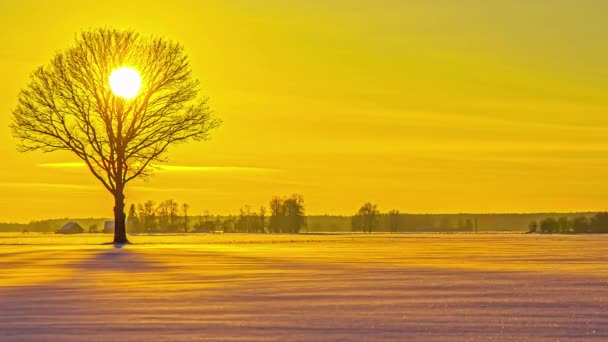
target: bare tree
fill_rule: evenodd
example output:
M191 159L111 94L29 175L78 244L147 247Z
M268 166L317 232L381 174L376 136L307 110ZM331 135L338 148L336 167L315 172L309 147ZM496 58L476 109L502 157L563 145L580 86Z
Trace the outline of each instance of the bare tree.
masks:
M392 210L387 213L387 220L389 231L392 233L396 231L401 227L399 227L400 221L400 214L399 210L395 209Z
M283 201L283 211L286 217L286 227L287 232L292 233L299 233L301 229L306 226L306 221L304 203L304 197L300 194L293 194L291 197L287 198Z
M278 196L274 196L271 200L269 204L270 211L269 226L269 232L274 233L278 233L282 231L284 223L284 214L283 199Z
M270 210L269 215L270 213L268 228L269 232L274 233L299 233L302 228L307 226L303 196L299 194L294 194L290 197L280 197L276 196L272 198L269 204Z
M378 217L380 213L376 204L368 202L363 205L359 210L356 215L352 217L352 224L353 230L357 230L361 229L365 232L371 233L373 229L377 226Z
M176 230L178 227L177 221L179 209L179 205L174 199L171 199L160 202L156 210L158 215L159 221L160 226L161 224L161 229L170 230Z
M139 219L144 231L148 232L154 229L156 225L156 205L154 201L149 200L144 203L138 205Z
M220 121L211 114L205 98L199 98L199 82L193 78L188 59L181 44L161 38L146 38L134 32L109 29L99 29L84 32L76 36L74 46L56 54L49 65L37 68L32 74L29 85L20 92L17 107L13 110L12 133L20 141L19 150L24 151L40 150L46 152L61 150L71 151L84 162L90 171L114 197L115 243L128 243L125 230L124 193L126 184L133 179L149 176L153 170L154 163L165 161L168 146L190 140L206 140L211 130L219 125ZM141 75L142 85L138 95L130 100L114 95L108 85L111 72L124 66L129 66L137 69Z
M182 211L184 215L184 232L188 232L189 225L189 221L188 212L190 208L189 204L185 203L183 203L182 206Z
M132 229L134 229L137 231L141 230L140 229L140 220L137 214L137 212L135 204L131 204L129 210L128 218L128 222Z
M259 232L263 233L265 230L265 222L266 208L263 206L261 206L260 209L260 230Z

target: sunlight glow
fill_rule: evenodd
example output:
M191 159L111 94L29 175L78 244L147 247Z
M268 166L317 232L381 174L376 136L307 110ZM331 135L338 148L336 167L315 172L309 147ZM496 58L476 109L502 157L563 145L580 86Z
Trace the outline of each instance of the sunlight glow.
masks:
M135 69L128 67L121 67L121 68L114 70L111 74L109 78L110 87L113 93L118 96L128 99L134 98L138 93L141 88L142 83L141 78L139 74Z

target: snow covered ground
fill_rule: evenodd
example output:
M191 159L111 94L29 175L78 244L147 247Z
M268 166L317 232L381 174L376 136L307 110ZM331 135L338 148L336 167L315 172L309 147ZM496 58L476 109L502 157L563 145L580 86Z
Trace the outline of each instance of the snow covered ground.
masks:
M211 235L131 236L135 244L119 248L101 244L111 237L104 235L63 236L39 234L0 234L0 341L278 341L312 341L429 340L443 341L534 340L608 340L608 236L548 236L513 234L479 234L289 235Z

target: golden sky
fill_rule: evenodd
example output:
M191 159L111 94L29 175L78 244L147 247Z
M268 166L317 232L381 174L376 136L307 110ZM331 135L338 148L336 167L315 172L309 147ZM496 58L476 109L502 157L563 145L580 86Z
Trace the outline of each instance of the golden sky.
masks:
M194 214L207 210L213 213L236 213L243 205L264 206L273 194L303 193L309 213L353 214L364 201L377 202L382 210L397 208L404 212L516 212L608 210L608 44L607 2L602 0L472 1L310 1L246 0L224 1L66 1L0 0L0 109L0 161L0 221L26 221L37 218L111 216L112 196L68 153L17 153L8 125L19 89L25 86L32 69L49 61L55 51L71 46L74 34L84 29L105 26L134 29L144 34L162 35L181 42L188 51L195 72L214 111L225 121L209 143L191 143L170 149L170 161L148 182L133 182L127 190L127 203L171 198L190 203Z

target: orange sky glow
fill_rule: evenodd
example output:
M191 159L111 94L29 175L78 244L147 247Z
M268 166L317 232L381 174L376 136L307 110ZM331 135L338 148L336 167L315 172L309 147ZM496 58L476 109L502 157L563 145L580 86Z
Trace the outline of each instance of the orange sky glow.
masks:
M154 2L137 0L92 2L63 0L59 1L0 1L0 73L0 138L0 222L60 217L110 217L113 199L71 153L18 153L8 125L20 89L27 85L29 74L38 66L48 63L55 51L71 46L75 34L87 28L110 27L133 29L145 35L162 35L185 45L196 77L200 80L213 111L224 121L209 141L172 147L168 163L160 165L150 181L134 181L127 189L127 204L168 198L190 203L193 213L237 214L240 207L266 205L273 195L304 194L308 214L353 214L363 202L374 201L383 211L395 208L411 213L581 211L608 210L608 158L608 47L606 43L608 2L600 1L381 1L362 0L346 1L186 1Z

